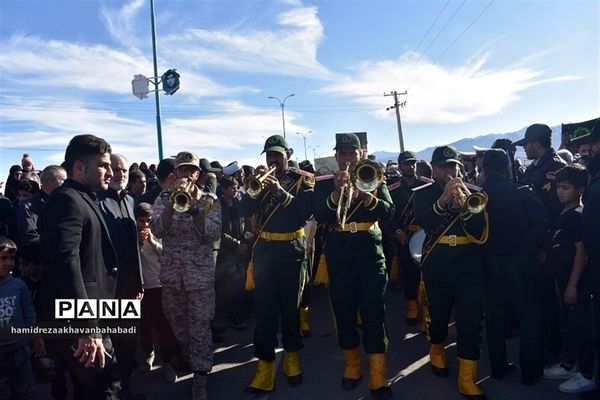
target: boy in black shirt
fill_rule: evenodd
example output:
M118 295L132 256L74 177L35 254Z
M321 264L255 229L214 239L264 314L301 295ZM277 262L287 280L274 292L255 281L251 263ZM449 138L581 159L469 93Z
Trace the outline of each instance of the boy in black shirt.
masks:
M557 220L556 229L554 233L550 260L552 260L561 297L561 328L563 339L562 363L544 369L544 377L548 379L569 379L559 385L559 391L570 393L580 393L594 389L593 372L594 366L591 309L591 282L588 269L586 268L587 256L583 243L582 216L582 196L588 185L589 177L587 170L577 164L560 169L556 174L557 192L559 200L565 205ZM576 372L575 363L577 359L580 372Z

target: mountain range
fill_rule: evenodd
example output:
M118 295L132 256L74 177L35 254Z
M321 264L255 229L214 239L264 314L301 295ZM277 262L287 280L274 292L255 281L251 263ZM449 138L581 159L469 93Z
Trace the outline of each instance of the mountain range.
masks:
M460 152L473 153L473 146L486 148L490 148L496 139L503 138L509 139L514 142L523 138L527 127L525 127L517 131L506 133L495 133L479 136L472 138L464 138L448 144L454 147ZM396 161L399 153L380 151L370 153L375 155L377 161L385 163L389 160ZM562 128L559 124L558 126L551 127L552 131L552 143L554 148L558 150L561 140L561 134ZM436 146L432 146L416 152L417 158L429 161ZM517 147L516 158L525 159L525 154L522 147Z

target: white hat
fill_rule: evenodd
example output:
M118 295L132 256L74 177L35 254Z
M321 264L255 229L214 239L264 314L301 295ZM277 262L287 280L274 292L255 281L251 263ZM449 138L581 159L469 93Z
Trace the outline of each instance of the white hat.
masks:
M239 162L235 161L233 162L232 162L223 168L223 173L226 175L231 176L238 172L241 168L238 164L238 163Z

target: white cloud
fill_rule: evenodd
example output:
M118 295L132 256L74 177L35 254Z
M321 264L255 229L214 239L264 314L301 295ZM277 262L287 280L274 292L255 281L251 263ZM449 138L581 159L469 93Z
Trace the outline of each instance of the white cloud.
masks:
M471 121L479 117L495 115L519 99L520 94L527 89L544 83L580 79L573 76L558 76L544 79L544 71L521 65L508 68L486 68L485 64L490 54L474 57L463 65L455 66L443 66L431 63L423 58L418 64L413 61L419 57L415 54L408 54L395 61L375 61L364 62L354 68L351 74L344 76L321 89L321 92L348 97L361 104L380 107L375 116L381 118L394 118L394 112L385 111L385 107L394 103L390 98L383 98L382 93L408 87L407 107L402 110L403 121L414 123L458 123ZM394 83L395 88L389 86L400 74L407 79Z
M189 29L180 34L172 34L161 40L162 52L166 59L175 59L192 68L208 66L216 66L232 70L240 71L290 75L309 76L316 78L329 78L333 75L317 61L317 49L323 37L323 27L318 17L317 7L294 4L295 8L275 16L278 29L252 29L245 31L241 29L233 31L225 29L212 31L198 28Z

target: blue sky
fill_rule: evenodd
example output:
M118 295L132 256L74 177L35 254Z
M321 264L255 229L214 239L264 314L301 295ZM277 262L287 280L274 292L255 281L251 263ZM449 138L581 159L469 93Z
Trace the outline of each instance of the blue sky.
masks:
M415 150L468 137L514 131L536 122L554 125L597 118L600 110L599 58L600 6L597 0L532 1L474 0L406 1L402 0L254 1L229 1L155 0L159 74L176 67L181 75L181 88L174 96L161 95L163 144L165 156L187 149L224 165L233 160L258 164L265 137L282 132L280 103L266 97L296 94L285 102L286 135L299 160L304 159L303 139L297 132L307 133L308 157L332 155L335 132L368 131L370 151L399 149L395 113L385 109L393 103L383 92L408 90L406 107L401 110L405 148ZM30 152L37 168L62 161L67 142L76 133L93 133L110 141L114 151L126 155L130 161L158 161L154 96L141 100L131 94L131 80L135 74L153 75L149 0L1 0L0 11L0 180L4 180L11 164L19 163L23 152Z

